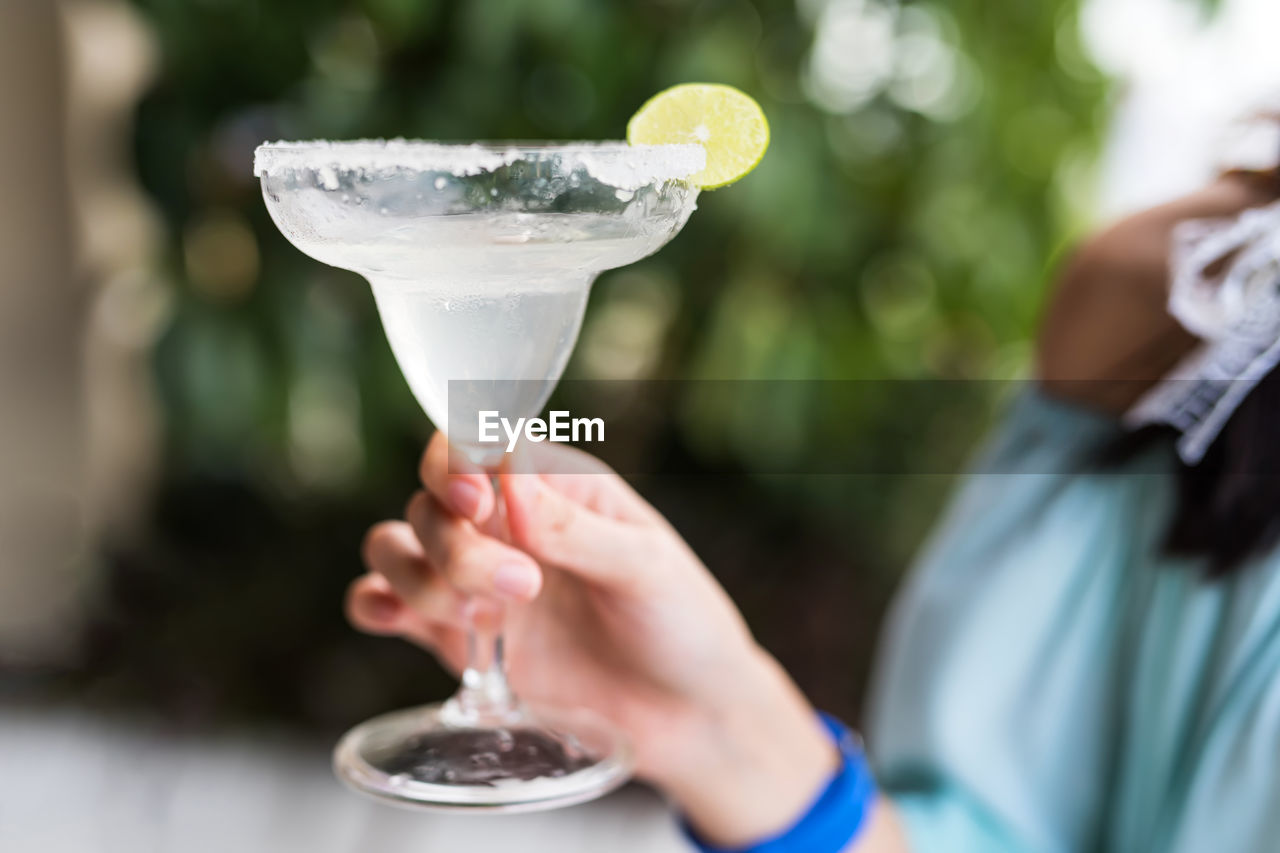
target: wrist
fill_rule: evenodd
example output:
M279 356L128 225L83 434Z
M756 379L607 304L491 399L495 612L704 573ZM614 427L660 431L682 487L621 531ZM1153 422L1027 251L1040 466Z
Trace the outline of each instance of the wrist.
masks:
M794 823L824 788L840 766L840 754L812 707L773 657L757 647L730 692L707 705L689 710L680 724L676 747L680 756L657 781L701 837L718 846L740 846L777 833Z

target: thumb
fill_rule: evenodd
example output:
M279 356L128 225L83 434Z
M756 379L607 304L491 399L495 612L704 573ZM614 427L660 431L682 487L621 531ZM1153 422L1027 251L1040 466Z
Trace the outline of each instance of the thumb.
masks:
M648 527L600 514L555 489L538 474L506 472L500 475L511 543L544 564L562 569L593 581L612 585L632 583L641 575L646 563L654 558L655 543Z

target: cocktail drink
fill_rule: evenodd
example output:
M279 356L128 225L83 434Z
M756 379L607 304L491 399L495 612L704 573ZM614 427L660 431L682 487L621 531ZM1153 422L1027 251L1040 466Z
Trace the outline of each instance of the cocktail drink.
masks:
M392 351L421 407L471 464L495 471L505 446L479 442L478 413L491 410L510 420L538 414L563 372L579 331L590 286L600 271L629 264L656 251L681 229L694 209L699 189L728 185L756 167L768 146L768 125L758 105L742 92L718 84L684 84L652 97L628 123L628 143L446 145L403 141L276 143L259 146L254 163L272 219L292 243L314 259L359 273L369 280ZM460 810L533 810L583 802L620 785L631 773L631 753L624 737L609 723L585 709L530 708L512 695L504 675L502 636L472 633L460 690L445 703L383 715L348 731L334 753L339 776L358 790L404 804Z
M591 283L601 271L634 262L656 251L681 229L694 209L699 189L686 179L704 169L706 151L699 145L631 145L620 143L445 145L403 141L272 143L258 148L255 166L271 216L291 243L318 261L360 273L370 282L391 349L424 411L475 464L496 469L505 446L478 444L472 426L483 409L514 418L538 415L564 369L578 334ZM591 799L621 784L630 775L631 757L626 741L610 724L584 709L531 709L511 694L503 674L501 637L471 637L471 660L456 696L442 704L380 716L348 732L334 753L338 775L361 791L407 804L438 808L521 810L548 808Z

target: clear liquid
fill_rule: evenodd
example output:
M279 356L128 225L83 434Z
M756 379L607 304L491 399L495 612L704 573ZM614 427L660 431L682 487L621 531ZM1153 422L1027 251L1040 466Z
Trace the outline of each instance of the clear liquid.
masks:
M446 430L454 443L475 449L475 432L480 410L495 410L510 419L538 414L564 370L578 335L591 284L599 271L631 263L657 250L670 236L678 222L636 220L601 214L531 214L481 214L429 217L392 227L380 235L350 243L305 245L303 249L324 262L360 272L370 281L391 348L414 395L435 425Z
M592 277L579 275L536 281L517 279L503 286L491 279L453 280L427 283L371 277L377 303L390 344L408 384L428 416L460 445L475 445L479 411L493 410L510 419L539 413L561 375L576 342Z

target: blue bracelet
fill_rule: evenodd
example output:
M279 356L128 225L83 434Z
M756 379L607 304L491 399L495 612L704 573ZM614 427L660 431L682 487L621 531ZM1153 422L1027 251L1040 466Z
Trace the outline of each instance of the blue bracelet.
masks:
M838 747L842 758L841 767L806 812L790 827L779 834L750 846L731 850L711 846L700 840L686 822L682 824L686 835L702 853L840 853L859 835L867 821L876 798L877 789L864 752L856 735L839 721L824 713L820 713L821 721Z

